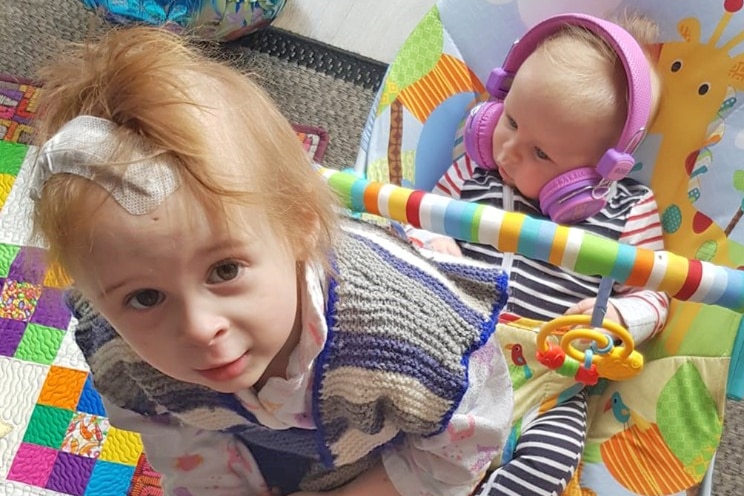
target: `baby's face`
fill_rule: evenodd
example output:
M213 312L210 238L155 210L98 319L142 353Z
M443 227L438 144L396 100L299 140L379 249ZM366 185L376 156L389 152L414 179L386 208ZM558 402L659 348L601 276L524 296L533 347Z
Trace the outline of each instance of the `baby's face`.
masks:
M606 140L608 126L599 124L600 120L593 118L591 112L578 112L562 102L562 95L551 86L550 63L544 60L542 54L533 54L522 65L504 102L504 110L495 128L493 136L493 156L500 174L506 183L517 188L524 196L534 200L538 199L540 191L547 182L561 174L580 167L594 166L605 151L600 144Z
M297 261L289 248L275 235L262 211L255 207L235 207L229 220L217 221L200 207L187 188L181 187L152 213L140 216L131 216L110 199L103 205L99 221L91 234L91 251L71 269L77 286L141 358L166 375L228 393L251 387L271 376L285 374L287 358L299 339L300 325L298 302Z

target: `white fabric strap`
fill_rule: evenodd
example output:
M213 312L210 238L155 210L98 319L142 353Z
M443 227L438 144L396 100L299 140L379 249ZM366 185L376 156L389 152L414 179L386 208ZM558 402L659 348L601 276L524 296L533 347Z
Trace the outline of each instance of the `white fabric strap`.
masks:
M64 173L74 174L91 180L103 188L126 210L133 215L144 215L154 210L180 186L179 177L166 162L159 157L159 151L147 145L141 138L137 137L140 143L134 146L126 160L116 160L115 153L118 145L114 137L119 125L106 119L83 115L75 118L67 123L41 147L36 160L30 189L33 198L38 199L44 184L52 175Z

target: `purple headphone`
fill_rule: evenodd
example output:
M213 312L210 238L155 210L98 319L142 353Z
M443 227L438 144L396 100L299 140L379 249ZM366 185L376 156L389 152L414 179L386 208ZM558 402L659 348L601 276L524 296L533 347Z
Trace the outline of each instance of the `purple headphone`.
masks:
M649 119L651 99L651 82L648 62L641 48L632 36L618 25L584 14L564 14L551 17L537 24L512 46L502 66L491 70L486 86L487 91L496 100L483 103L473 108L465 123L464 142L466 152L480 167L493 170L497 167L492 155L492 136L496 125L503 111L503 102L519 67L541 42L568 24L581 26L600 36L615 50L624 67L628 85L628 113L622 133L616 146L607 150L596 166L585 166L566 172L549 181L540 191L539 202L542 212L556 222L567 224L583 221L599 212L605 205L613 182L625 178L635 164L632 154L645 134L645 127Z

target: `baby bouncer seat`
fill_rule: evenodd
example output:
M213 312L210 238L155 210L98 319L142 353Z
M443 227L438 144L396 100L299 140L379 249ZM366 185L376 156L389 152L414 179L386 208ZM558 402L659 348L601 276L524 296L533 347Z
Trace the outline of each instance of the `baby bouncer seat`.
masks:
M627 9L647 15L661 26L656 62L664 80L664 93L659 114L635 156L637 162L631 176L650 186L656 195L664 231L666 251L679 255L659 258L667 285L662 288L673 297L665 330L641 348L646 360L643 372L628 381L614 382L590 393L590 427L578 481L582 493L614 496L687 494L700 485L702 494L711 494L710 477L712 462L721 438L726 397L740 399L744 394L744 380L741 373L744 338L740 298L730 296L744 293L739 271L722 274L711 269L717 266L738 269L744 266L744 225L739 225L744 211L744 169L739 170L744 124L737 93L744 88L744 9L741 0L650 2L634 0L439 0L411 34L390 66L369 114L355 171L367 179L429 192L453 161L465 153L457 130L474 102L485 97L485 82L492 68L499 66L511 45L529 27L549 16L564 12L582 12L602 17ZM635 417L646 422L622 421L602 407L612 395L619 395ZM707 277L729 279L710 283L717 288L705 296L700 289ZM458 233L471 233L470 217L462 217ZM673 71L681 63L685 71ZM392 215L380 206L379 213Z

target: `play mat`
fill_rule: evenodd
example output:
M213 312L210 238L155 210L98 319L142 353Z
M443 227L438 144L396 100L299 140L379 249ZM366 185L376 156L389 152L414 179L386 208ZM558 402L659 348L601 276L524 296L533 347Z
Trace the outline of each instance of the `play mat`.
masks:
M370 112L355 173L367 179L430 191L443 172L464 154L460 127L473 103L486 98L484 84L492 68L499 66L511 45L529 26L548 16L563 12L583 12L601 17L627 9L645 14L660 24L662 42L655 50L656 62L664 80L665 92L658 117L637 153L633 176L651 186L657 196L667 250L685 258L659 256L649 262L670 282L664 288L674 297L666 330L642 349L647 360L643 373L624 383L602 383L590 391L590 430L580 474L581 489L573 488L573 494L612 496L688 494L702 482L720 441L726 395L740 400L744 389L740 359L742 306L719 294L706 296L700 287L726 274L707 272L707 262L731 268L727 292L739 300L744 293L740 271L744 264L744 117L740 103L744 80L744 2L736 0L653 2L638 0L440 0L409 36L391 65ZM431 228L470 239L513 221L509 235L500 238L507 249L546 258L562 247L556 242L540 255L534 244L539 228L553 236L557 226L497 215L492 223L477 224L482 211L467 206L438 204L441 215ZM386 188L362 192L363 186L349 183L341 186L353 199L348 204L405 220L419 215L420 195L401 200L405 194ZM584 237L579 255L603 262L595 267L584 264L579 273L608 273L627 250L615 244L589 246L593 237ZM635 284L655 287L660 278L634 278ZM626 407L620 412L606 407L612 399ZM518 390L531 384L523 377L514 383ZM718 302L737 311L698 302ZM629 280L636 276L627 270L620 279ZM532 356L529 367L542 367Z
M138 435L109 426L99 395L94 389L86 365L70 331L71 315L63 303L61 285L48 276L38 248L26 246L31 208L26 194L30 167L32 129L30 125L35 111L39 89L31 83L0 75L0 496L54 496L58 495L91 496L160 496L159 475L147 464ZM326 131L308 126L295 126L298 136L309 155L317 162L321 160L328 141Z

